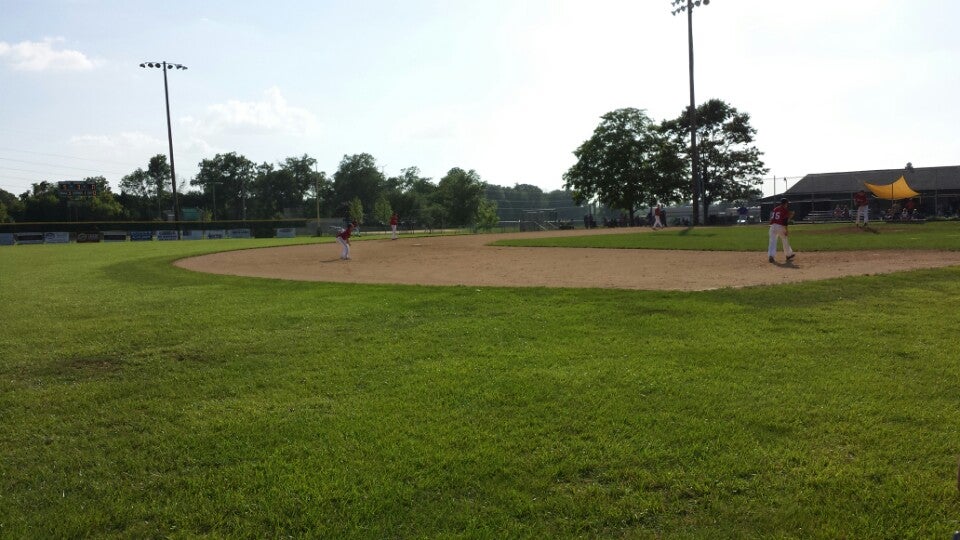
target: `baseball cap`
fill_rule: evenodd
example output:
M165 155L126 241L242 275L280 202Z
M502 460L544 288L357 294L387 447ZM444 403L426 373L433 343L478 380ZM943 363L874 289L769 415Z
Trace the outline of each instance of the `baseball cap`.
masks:
M780 201L781 204L785 204L789 203L789 200L786 198L782 198Z

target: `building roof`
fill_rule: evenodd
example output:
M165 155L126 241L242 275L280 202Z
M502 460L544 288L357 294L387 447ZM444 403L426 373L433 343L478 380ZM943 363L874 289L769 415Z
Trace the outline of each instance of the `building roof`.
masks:
M830 193L854 193L865 188L864 182L883 185L891 183L904 176L909 186L917 191L952 190L960 190L960 166L945 166L941 167L933 167L915 168L912 172L901 169L896 169L850 172L808 174L780 196L823 194Z

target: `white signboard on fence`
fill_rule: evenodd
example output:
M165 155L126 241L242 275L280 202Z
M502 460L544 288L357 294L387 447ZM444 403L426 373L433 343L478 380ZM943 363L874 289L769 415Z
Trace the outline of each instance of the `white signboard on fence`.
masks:
M276 238L296 238L296 228L276 228Z
M181 236L181 240L199 240L203 239L203 230L183 230Z
M179 238L176 230L157 230L157 240L160 241L178 240Z
M152 241L153 237L153 231L130 231L130 241Z
M15 245L15 239L13 233L0 233L0 245Z
M244 238L248 239L251 238L251 230L248 228L241 228L239 229L230 229L228 232L230 238Z
M44 243L52 244L59 243L69 243L70 237L68 232L45 232L44 235Z
M205 234L207 239L221 239L226 238L226 234L225 230L207 230Z

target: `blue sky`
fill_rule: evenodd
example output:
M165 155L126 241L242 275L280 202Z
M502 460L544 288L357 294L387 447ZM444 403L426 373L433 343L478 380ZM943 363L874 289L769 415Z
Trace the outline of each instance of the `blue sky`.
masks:
M602 114L621 107L641 107L656 121L678 116L689 101L686 17L671 15L670 0L454 0L266 2L231 1L188 2L0 0L0 188L19 194L33 183L103 175L113 184L167 148L162 72L138 67L144 60L183 63L190 69L168 73L177 179L189 180L202 159L233 150L259 163L307 154L318 159L318 168L332 175L344 154L371 153L388 176L413 165L436 181L452 167L477 170L483 180L500 185L533 184L545 190L559 189L577 146L590 137ZM960 18L960 2L945 0L806 1L716 0L694 12L697 101L719 97L750 116L771 177L788 177L787 186L807 173L932 166L960 164L960 39L954 25ZM772 194L774 183L768 178L763 189Z

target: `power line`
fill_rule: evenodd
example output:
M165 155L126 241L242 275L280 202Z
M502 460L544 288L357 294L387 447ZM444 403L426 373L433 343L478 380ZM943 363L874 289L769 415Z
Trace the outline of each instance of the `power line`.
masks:
M0 147L0 151L20 153L42 156L53 157L77 160L95 162L109 163L117 165L128 166L132 166L132 164L127 162L121 162L108 160L89 158L60 154L48 153L25 150L14 149L12 148Z
M100 169L89 169L64 165L60 165L38 162L8 158L4 157L0 157L0 161L6 161L29 164L30 165L36 165L47 166L59 169L67 169L106 174L124 175L125 173L114 171L107 171ZM4 167L0 167L0 169L18 170L22 171L43 173L43 171L29 171L22 169L15 169Z

